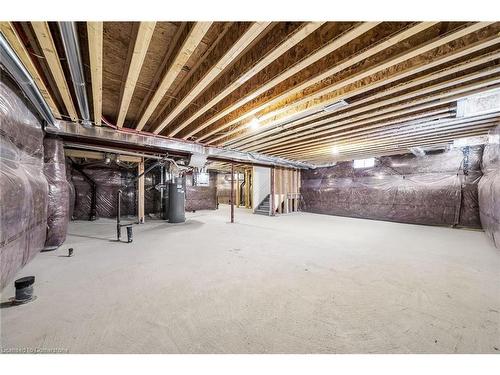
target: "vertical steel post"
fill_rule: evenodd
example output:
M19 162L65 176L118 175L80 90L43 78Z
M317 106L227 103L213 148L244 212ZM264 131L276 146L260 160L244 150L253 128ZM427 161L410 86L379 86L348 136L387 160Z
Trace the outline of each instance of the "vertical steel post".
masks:
M271 192L270 197L270 216L275 216L275 171L274 167L271 167L271 169L270 174L271 172L270 180L271 184L270 191Z
M121 210L121 197L122 191L120 190L122 189L118 190L117 203L117 240L120 241L121 235L121 226L120 222Z
M234 223L234 163L231 163L231 188L230 193L231 211L231 223Z
M138 217L138 223L143 224L145 220L145 216L144 212L145 208L144 198L145 188L145 181L144 158L142 158L138 165L138 175L137 179L138 201L137 211Z

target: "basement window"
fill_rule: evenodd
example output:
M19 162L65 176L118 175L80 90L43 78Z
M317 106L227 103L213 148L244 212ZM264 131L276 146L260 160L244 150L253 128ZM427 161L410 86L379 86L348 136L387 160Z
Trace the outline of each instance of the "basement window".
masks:
M375 158L369 158L365 159L360 159L354 160L353 167L357 169L360 168L366 168L373 167L375 164Z

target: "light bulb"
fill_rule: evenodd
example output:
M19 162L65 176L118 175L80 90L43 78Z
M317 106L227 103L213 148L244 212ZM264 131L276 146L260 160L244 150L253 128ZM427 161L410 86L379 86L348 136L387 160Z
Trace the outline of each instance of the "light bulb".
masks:
M259 128L260 124L257 118L253 118L250 122L250 128L253 130L257 130Z

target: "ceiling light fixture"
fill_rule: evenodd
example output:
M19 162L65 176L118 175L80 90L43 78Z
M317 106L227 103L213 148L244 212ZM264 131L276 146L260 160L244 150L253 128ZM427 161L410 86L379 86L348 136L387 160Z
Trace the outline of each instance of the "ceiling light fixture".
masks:
M258 119L254 117L250 122L250 128L253 130L257 130L260 126L259 120Z
M337 146L333 146L331 149L332 154L334 155L338 155L340 151L339 150Z

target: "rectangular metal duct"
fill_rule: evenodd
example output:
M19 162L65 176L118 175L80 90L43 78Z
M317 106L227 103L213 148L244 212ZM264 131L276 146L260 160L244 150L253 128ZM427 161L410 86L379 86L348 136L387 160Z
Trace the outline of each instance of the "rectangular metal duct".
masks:
M174 151L190 154L202 154L209 158L245 163L303 169L316 168L312 164L301 162L250 152L245 152L209 146L198 143L160 136L128 131L118 130L101 127L86 128L70 122L62 121L57 121L54 125L48 126L44 129L49 133L60 135L105 141L127 145L153 147L167 151L176 152Z

